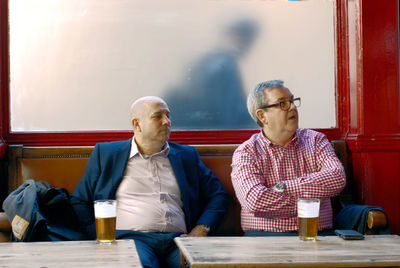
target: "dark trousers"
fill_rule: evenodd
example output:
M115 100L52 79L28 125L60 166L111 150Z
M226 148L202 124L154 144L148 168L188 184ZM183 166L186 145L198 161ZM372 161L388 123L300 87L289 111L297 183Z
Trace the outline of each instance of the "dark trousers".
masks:
M117 230L116 239L131 239L135 241L136 248L141 262L144 267L150 267L154 268L165 267L178 268L180 265L179 250L174 242L174 238L181 235L183 233L149 233L125 230Z
M244 233L244 236L298 236L298 232L297 231L285 232L270 232L258 230L249 230ZM318 231L318 236L332 236L336 235L333 229L324 229L326 230Z

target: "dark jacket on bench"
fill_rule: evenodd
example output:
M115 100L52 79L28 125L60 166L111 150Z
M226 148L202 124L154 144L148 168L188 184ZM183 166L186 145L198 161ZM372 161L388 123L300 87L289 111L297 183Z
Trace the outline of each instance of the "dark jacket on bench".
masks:
M79 228L78 220L69 201L69 196L65 189L59 188L54 188L46 182L42 181L28 180L9 195L3 203L3 208L7 215L12 227L12 241L23 241L27 242L40 241L52 241L75 240L81 240L86 238Z

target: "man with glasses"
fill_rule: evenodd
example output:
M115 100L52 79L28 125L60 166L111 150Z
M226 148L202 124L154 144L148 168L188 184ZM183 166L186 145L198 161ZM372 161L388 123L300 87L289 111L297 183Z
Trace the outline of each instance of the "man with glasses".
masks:
M308 129L298 128L298 108L300 104L300 98L295 98L289 89L284 86L284 82L280 80L272 80L258 84L248 96L247 107L252 119L263 129L238 147L233 156L231 177L235 191L242 208L241 213L241 224L246 236L271 235L297 235L298 228L297 219L297 198L317 198L321 200L319 223L319 235L333 234L332 227L332 210L330 198L340 193L345 185L345 172L330 143L324 134Z

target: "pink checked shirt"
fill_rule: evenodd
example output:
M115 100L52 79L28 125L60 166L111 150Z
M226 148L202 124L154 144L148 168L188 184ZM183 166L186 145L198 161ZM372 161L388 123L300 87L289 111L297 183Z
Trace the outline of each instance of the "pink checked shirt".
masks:
M237 148L233 156L231 177L235 191L242 208L241 215L241 224L244 231L251 230L262 230L272 232L298 231L297 218L297 209L296 200L301 197L318 198L323 200L320 207L319 230L332 228L332 211L330 197L338 195L345 185L345 172L330 143L324 134L308 129L298 129L295 136L289 144L285 147L273 143L263 135L262 131L252 137ZM270 188L281 181L286 181L286 193L278 193Z

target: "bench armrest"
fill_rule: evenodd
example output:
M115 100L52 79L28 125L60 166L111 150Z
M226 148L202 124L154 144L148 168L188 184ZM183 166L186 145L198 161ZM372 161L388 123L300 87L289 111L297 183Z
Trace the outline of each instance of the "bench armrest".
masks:
M13 229L11 229L11 225L6 214L4 213L6 212L0 212L0 231L5 231L9 232Z
M0 242L10 242L10 234L12 230L11 225L6 214L4 212L0 212Z
M374 230L386 228L387 226L387 218L385 214L381 211L377 210L372 210L368 212L367 224L369 229L367 232L367 233L371 232L372 235L374 232Z

